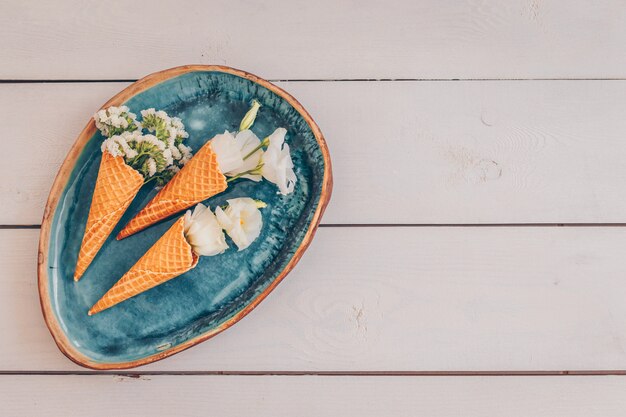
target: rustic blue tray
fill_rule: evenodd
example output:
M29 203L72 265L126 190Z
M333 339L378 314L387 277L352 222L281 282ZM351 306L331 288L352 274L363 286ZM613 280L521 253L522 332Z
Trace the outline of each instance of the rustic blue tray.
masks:
M234 197L247 196L264 200L269 206L262 211L264 225L261 236L245 251L239 252L231 247L224 255L201 258L197 267L183 275L94 316L88 316L87 311L145 252L169 227L178 216L121 241L114 240L117 233L156 193L152 185L144 186L81 280L74 283L73 274L86 222L101 156L100 145L103 139L91 119L64 162L52 188L43 219L39 252L39 292L45 320L57 344L64 354L80 365L98 369L117 369L134 367L158 360L195 345L228 328L252 310L285 276L295 265L311 241L331 193L332 179L329 155L325 142L317 125L297 101L278 87L249 73L221 66L184 66L153 74L129 86L102 107L126 104L134 112L153 107L181 118L190 135L187 143L195 151L216 134L226 130L235 131L253 98L263 104L252 130L260 137L264 137L278 127L285 126L297 177L296 191L287 196L279 195L275 186L266 181L260 183L244 180L233 181L225 192L206 201L213 208Z

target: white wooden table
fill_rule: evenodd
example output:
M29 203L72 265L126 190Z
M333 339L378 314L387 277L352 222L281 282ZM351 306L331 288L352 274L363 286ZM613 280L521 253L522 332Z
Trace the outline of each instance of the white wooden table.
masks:
M348 416L626 416L626 137L626 2L618 0L600 2L531 0L403 1L344 0L288 1L47 1L0 0L0 271L0 415L5 416ZM226 333L177 356L125 373L92 372L74 365L57 350L41 318L36 287L36 249L43 206L56 171L81 128L102 103L133 80L160 69L191 63L218 63L241 68L272 80L296 96L314 116L328 140L335 171L335 192L319 233L297 269L250 315Z

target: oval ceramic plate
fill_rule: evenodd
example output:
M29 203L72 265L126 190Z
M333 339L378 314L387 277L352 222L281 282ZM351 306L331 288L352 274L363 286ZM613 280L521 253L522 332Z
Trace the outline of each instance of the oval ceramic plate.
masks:
M256 183L246 180L237 180L223 193L205 202L213 208L230 198L246 196L264 200L269 206L262 211L264 225L261 236L246 250L239 252L231 247L225 254L213 257L201 257L198 266L189 272L94 316L88 316L87 311L146 251L169 227L178 216L121 241L114 239L121 227L157 192L148 185L142 189L81 280L75 284L73 273L88 213L101 155L100 146L103 139L91 119L66 158L53 185L44 214L40 238L38 275L40 299L45 320L57 344L63 353L78 364L95 369L114 369L129 368L159 360L203 341L231 326L253 309L293 268L311 241L331 194L332 180L329 154L320 130L310 116L293 97L269 82L242 71L220 66L184 66L153 74L138 81L119 93L102 107L126 104L137 115L143 109L154 107L181 118L190 136L187 143L195 151L216 134L226 130L235 131L253 98L263 104L252 130L262 139L278 127L288 128L287 142L290 146L297 179L295 191L287 196L279 195L275 186L267 181Z

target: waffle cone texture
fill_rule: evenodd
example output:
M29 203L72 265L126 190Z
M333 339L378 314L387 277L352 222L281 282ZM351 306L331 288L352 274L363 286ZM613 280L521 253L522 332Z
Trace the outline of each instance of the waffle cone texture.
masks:
M79 280L85 272L108 237L134 198L144 182L143 176L125 163L122 157L114 157L108 152L103 152L84 234L74 275L75 282Z
M180 217L172 226L118 282L89 310L88 314L92 315L107 309L121 302L131 298L180 275L194 268L200 258L194 252L184 236L184 218Z
M156 223L211 197L224 191L227 187L226 177L220 172L216 154L212 151L209 140L196 154L165 186L124 228L118 235L116 239L120 240L136 233Z

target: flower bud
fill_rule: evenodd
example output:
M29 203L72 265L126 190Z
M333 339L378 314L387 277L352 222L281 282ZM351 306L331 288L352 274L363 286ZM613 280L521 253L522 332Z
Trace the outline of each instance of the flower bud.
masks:
M253 100L252 106L245 115L240 124L239 131L247 130L251 128L256 118L259 109L261 105L257 100Z

